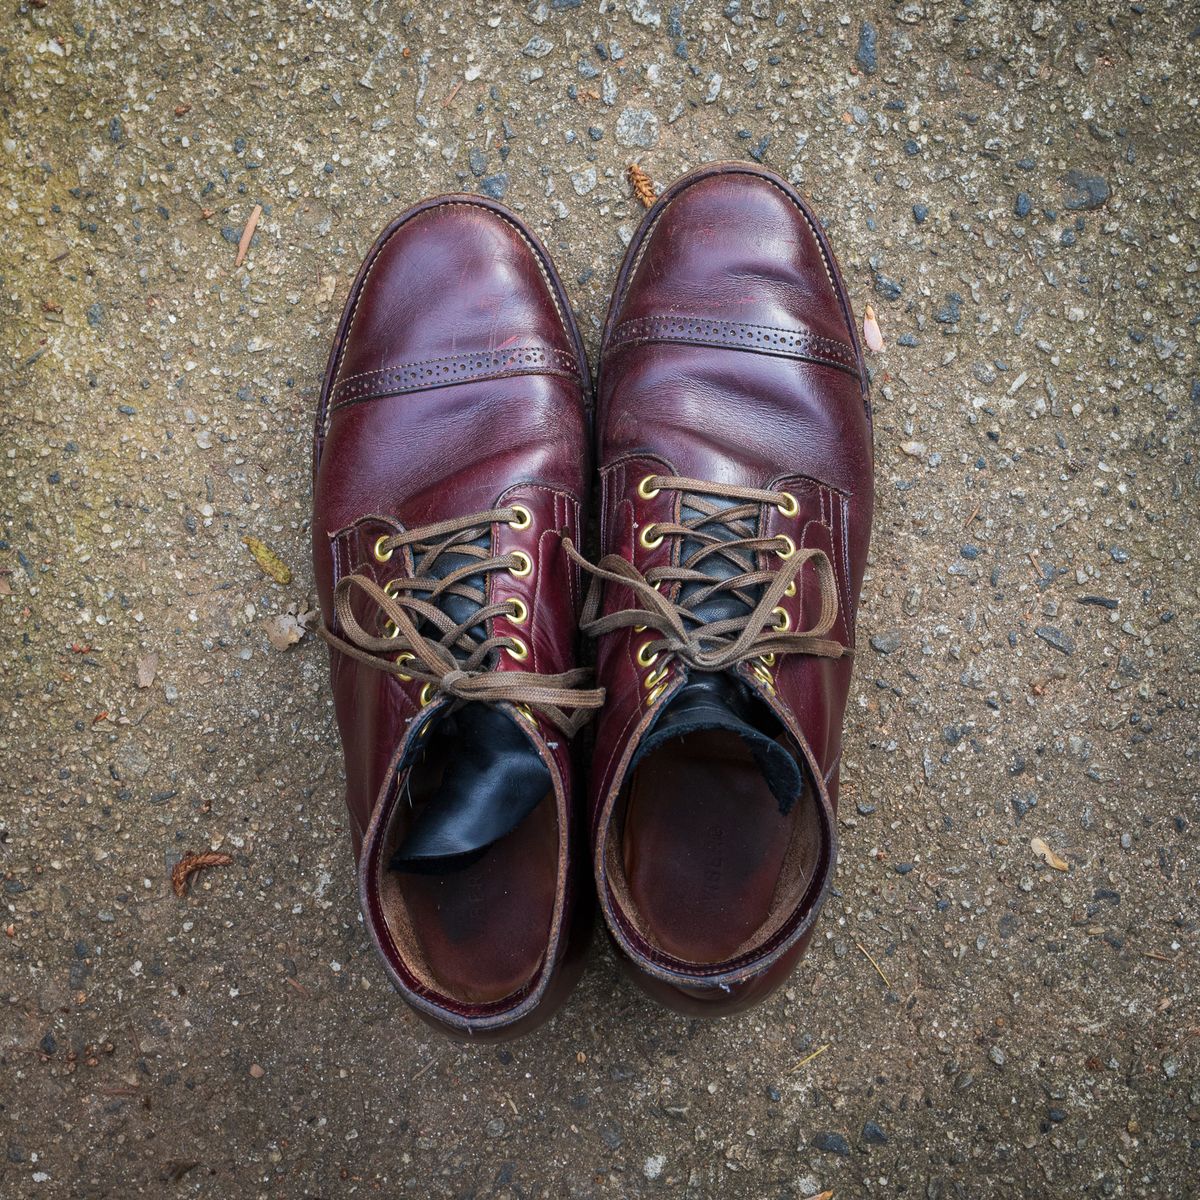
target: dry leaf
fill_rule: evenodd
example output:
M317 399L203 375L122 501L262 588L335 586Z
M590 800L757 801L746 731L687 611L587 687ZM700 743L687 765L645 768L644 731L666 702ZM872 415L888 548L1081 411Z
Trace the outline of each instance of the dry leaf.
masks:
M807 1200L832 1200L834 1194L832 1190L827 1190L807 1198Z
M0 572L0 596L12 595L12 591L7 572Z
M864 340L869 350L875 353L881 352L884 348L884 343L873 305L867 304L863 321L863 328Z
M154 652L149 652L138 657L136 661L137 685L139 689L149 688L153 684L157 674L160 660L158 654Z
M235 267L240 267L246 258L253 235L263 211L261 205L255 204L239 241L235 263Z
M259 539L251 535L242 540L254 557L260 568L268 577L281 584L288 584L293 580L292 572L276 552Z
M264 619L262 624L267 637L272 646L279 650L284 650L300 641L305 631L298 617L291 613L284 613Z
M636 164L630 164L627 168L627 176L631 184L635 197L647 208L653 207L656 197L652 181L646 173Z
M185 854L176 864L171 873L171 879L174 892L179 898L186 894L191 876L200 871L212 867L230 865L234 859L226 853L208 851L208 852Z
M1062 858L1040 837L1035 837L1031 840L1030 849L1051 868L1061 872L1067 872L1069 868L1068 863Z

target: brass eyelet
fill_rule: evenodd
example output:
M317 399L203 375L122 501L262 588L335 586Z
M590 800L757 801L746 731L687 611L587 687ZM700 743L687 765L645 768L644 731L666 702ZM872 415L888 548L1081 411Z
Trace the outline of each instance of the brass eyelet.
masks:
M383 591L390 598L395 598L399 588L399 579L390 579L384 584Z
M786 534L776 534L776 539L783 543L783 548L775 551L778 557L785 560L790 558L796 553L796 546L792 538Z
M656 686L649 692L645 698L646 707L651 707L663 694L667 689L667 684L664 682Z
M532 514L529 509L522 505L518 504L511 504L509 507L519 514L517 518L508 522L509 527L515 530L523 530L528 528L532 523Z
M388 639L392 640L398 637L400 632L399 628L395 622L389 618L384 624L383 629L384 636Z
M656 651L648 654L651 644L648 642L642 645L637 652L636 657L636 661L640 667L647 668L651 666L658 660L660 651Z
M373 546L373 555L376 561L382 563L389 561L392 557L394 552L394 548L390 548L384 553L381 548L382 544L388 540L389 535L385 534L378 537Z
M522 639L518 637L514 637L510 639L516 644L506 647L507 651L514 660L519 661L525 661L529 656L529 649L527 643Z
M776 662L776 654L772 652L760 656L760 661L768 667L774 666Z
M421 690L419 696L419 702L422 707L428 706L434 700L434 689L432 683L426 681Z
M531 557L523 551L519 550L513 550L510 555L520 561L521 566L508 568L510 573L515 577L522 578L529 576L533 569L533 563Z
M643 499L648 500L658 495L660 491L658 488L648 489L647 485L654 476L649 474L639 482L637 489L637 494Z
M521 599L514 597L507 600L511 610L508 619L512 624L521 625L525 624L528 618L528 607Z
M644 687L648 690L652 690L665 680L669 672L669 668L665 663L664 665L650 672L644 679Z
M756 664L751 667L751 672L755 677L768 686L773 686L773 678L769 670L764 666L760 664Z
M772 610L772 615L778 617L772 628L779 632L785 632L791 628L791 618L787 611L781 607L777 607Z
M795 597L797 590L796 581L794 580L785 587L784 595L787 597Z
M798 502L795 496L789 492L782 492L780 501L776 502L776 506L781 515L788 517L793 517L797 515L799 511L799 507Z
M657 538L653 537L652 531L657 527L654 523L650 523L643 528L639 536L640 545L644 548L649 550L658 547L664 541L664 537L660 534Z
M529 706L525 704L519 704L515 706L517 713L531 724L536 725L537 720L533 712Z
M395 665L401 665L407 662L415 661L416 656L412 652L404 651L397 655L394 660ZM414 678L408 674L397 672L396 676L400 681L409 682Z

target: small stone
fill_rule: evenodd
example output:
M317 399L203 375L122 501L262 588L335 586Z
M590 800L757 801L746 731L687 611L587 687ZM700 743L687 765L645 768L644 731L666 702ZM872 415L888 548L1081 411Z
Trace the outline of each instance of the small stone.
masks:
M919 225L923 223L927 218L929 211L928 206L922 203L913 204L912 210L915 222Z
M885 1132L878 1124L873 1121L867 1120L864 1125L862 1132L862 1139L866 1144L879 1146L887 1144L888 1138Z
M870 639L870 645L876 652L885 655L892 653L901 645L902 638L899 631L894 630L874 635Z
M998 1046L993 1045L988 1052L988 1057L991 1062L998 1067L1003 1067L1007 1060L1005 1052Z
M894 872L902 876L906 875L914 869L914 864L909 862L903 862L894 864Z
M249 1073L254 1079L262 1079L266 1073L264 1068L256 1062L249 1067Z
M1015 201L1013 210L1015 215L1019 218L1024 218L1028 216L1032 209L1032 199L1027 193L1019 192Z
M621 113L616 123L616 137L619 145L647 149L655 147L659 139L659 120L650 109L625 108Z
M484 194L490 198L499 200L503 199L509 185L509 176L507 172L504 172L485 177L480 182L480 187Z
M885 299L892 301L899 299L902 293L902 288L900 284L877 270L874 274L874 286L876 293Z
M927 445L918 441L905 441L900 444L900 448L903 453L911 457L920 458L924 457L927 452Z
M1065 207L1072 211L1097 209L1107 202L1111 194L1110 187L1105 179L1096 175L1091 175L1075 170L1070 170L1065 177Z
M1073 640L1058 627L1047 625L1042 625L1035 628L1036 635L1055 649L1068 656L1074 654L1075 646Z
M468 158L469 167L473 175L479 177L483 176L487 168L487 158L483 150L478 147L474 147L470 150Z
M572 173L571 178L572 185L576 193L581 196L588 194L597 186L597 172L595 167L589 167L584 170Z
M665 1166L666 1160L664 1156L660 1155L655 1155L647 1158L643 1165L643 1174L649 1180L655 1180L659 1178Z
M493 1138L498 1138L504 1135L506 1128L505 1121L501 1118L496 1117L486 1123L485 1130L487 1136Z
M955 324L960 320L963 297L958 293L947 293L945 304L935 312L935 320L942 324Z
M212 445L212 433L207 429L201 429L195 433L194 437L197 446L202 449L209 449Z
M845 1157L850 1155L849 1143L843 1135L831 1132L819 1132L813 1135L812 1143L814 1147L825 1152Z
M856 55L856 61L866 74L875 74L878 68L877 57L877 31L874 25L868 21L864 21L860 27L859 39Z
M541 58L551 53L554 44L540 35L534 34L521 50L522 55L532 58Z

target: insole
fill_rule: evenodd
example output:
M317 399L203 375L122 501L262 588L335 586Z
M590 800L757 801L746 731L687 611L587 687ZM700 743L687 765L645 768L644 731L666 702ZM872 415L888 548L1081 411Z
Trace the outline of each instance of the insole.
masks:
M653 943L676 958L695 963L716 963L732 958L769 917L800 805L784 816L745 743L733 733L702 730L666 744L640 763L630 783L622 847L628 890L644 931Z
M559 832L552 793L513 831L489 847L476 863L440 874L388 873L407 909L409 928L431 977L449 997L475 1004L495 1002L527 985L545 955L555 903Z

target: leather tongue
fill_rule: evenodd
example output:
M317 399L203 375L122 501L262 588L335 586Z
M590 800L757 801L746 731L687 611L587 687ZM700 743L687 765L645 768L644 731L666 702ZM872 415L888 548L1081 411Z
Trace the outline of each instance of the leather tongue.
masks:
M433 739L450 739L445 748L447 761L439 788L419 812L389 863L393 870L417 873L455 871L479 859L487 847L516 828L552 789L550 772L514 719L499 707L471 702L444 718L430 735L431 745L426 755L434 751Z
M789 812L803 790L803 777L792 755L753 723L753 701L735 679L725 674L699 673L693 675L668 704L640 745L631 767L667 742L696 732L722 730L736 734L749 748L783 814Z

